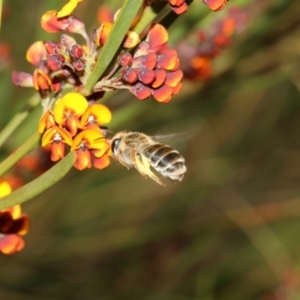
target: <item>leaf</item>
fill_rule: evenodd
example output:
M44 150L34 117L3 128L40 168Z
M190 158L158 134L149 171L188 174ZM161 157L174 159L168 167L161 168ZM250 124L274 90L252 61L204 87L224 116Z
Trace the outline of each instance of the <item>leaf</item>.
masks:
M98 80L104 73L109 66L121 45L126 34L135 18L142 6L144 1L142 0L136 0L134 1L130 0L126 0L119 14L117 19L114 24L107 40L100 54L97 62L92 73L89 78L85 88L87 95L91 91Z
M0 210L1 210L14 206L12 205L20 204L27 201L31 199L59 181L63 177L67 174L72 167L75 161L76 157L75 152L70 152L64 159L59 162L49 170L34 180L16 190L11 194L7 196L0 199Z

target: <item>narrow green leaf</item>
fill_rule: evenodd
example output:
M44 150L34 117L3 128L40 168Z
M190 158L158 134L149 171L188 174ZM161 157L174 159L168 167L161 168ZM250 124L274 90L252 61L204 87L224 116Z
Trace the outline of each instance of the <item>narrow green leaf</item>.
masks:
M31 199L53 185L66 175L72 167L75 161L76 157L75 152L70 152L64 159L59 162L49 170L34 180L18 189L11 194L7 196L0 199L0 210L8 208L14 205L23 203Z
M37 146L40 139L40 134L36 131L32 136L27 139L17 150L10 155L3 161L0 164L0 177L4 174L11 168L24 156Z
M40 98L38 94L35 94L34 96L30 98L28 102L24 108L12 118L0 132L0 148L18 127L27 117L38 104L40 104Z
M139 21L133 29L133 31L137 32L139 34L153 21L157 18L157 17L159 14L160 16L162 9L163 11L167 4L166 2L159 2L153 6L149 6L145 8L141 17L139 20ZM167 9L168 13L170 10L171 9Z
M129 29L135 17L139 11L143 4L144 0L126 0L112 29L106 42L99 56L98 60L90 77L85 87L86 92L88 93L91 91L98 80L104 73L110 64L118 50L121 45L125 35Z

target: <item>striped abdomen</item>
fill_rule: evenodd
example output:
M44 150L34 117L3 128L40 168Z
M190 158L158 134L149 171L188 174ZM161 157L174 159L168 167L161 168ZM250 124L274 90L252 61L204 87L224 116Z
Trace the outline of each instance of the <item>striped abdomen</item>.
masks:
M177 180L181 181L187 169L185 165L185 160L179 153L179 152L167 145L158 143L150 145L143 149L143 154L148 160L152 167L157 171L161 173L164 177L168 177L172 180Z

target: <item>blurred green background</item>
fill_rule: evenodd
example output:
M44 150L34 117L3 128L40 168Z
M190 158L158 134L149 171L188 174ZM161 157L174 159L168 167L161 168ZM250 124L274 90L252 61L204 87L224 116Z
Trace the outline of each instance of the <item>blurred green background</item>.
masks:
M0 299L73 299L220 300L245 299L281 300L300 299L299 282L300 246L300 133L300 6L297 0L238 1L230 0L223 12L214 13L199 1L194 1L187 14L177 20L170 28L171 41L174 43L196 28L206 30L217 20L224 18L228 9L236 6L243 7L249 14L250 20L244 31L234 36L232 44L214 61L213 76L208 82L184 82L183 90L167 105L162 105L151 99L139 101L127 92L114 93L106 103L113 112L114 119L110 126L113 131L127 130L142 131L150 135L189 132L195 130L195 134L184 139L181 135L165 142L179 149L186 159L188 171L182 183L167 182L167 187L161 187L150 179L146 180L135 170L128 171L118 163L113 163L104 171L90 170L82 172L73 170L60 182L23 206L23 211L31 216L31 229L25 237L26 245L23 251L12 256L0 255ZM61 8L65 1L14 0L5 2L8 10L2 25L1 41L10 42L12 61L8 66L3 63L0 75L0 128L27 102L33 91L14 87L10 80L11 70L32 72L34 68L25 61L26 49L37 39L58 39L59 35L46 34L40 28L40 17L47 10ZM15 148L35 130L42 110L37 109L9 140L2 154ZM85 21L89 33L97 26L96 11L102 1L85 0L74 13ZM107 1L115 10L121 1Z

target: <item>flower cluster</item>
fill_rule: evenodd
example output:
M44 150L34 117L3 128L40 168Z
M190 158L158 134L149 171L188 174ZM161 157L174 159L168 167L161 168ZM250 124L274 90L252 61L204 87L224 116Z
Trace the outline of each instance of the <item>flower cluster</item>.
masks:
M190 78L206 78L210 77L211 61L218 53L220 49L228 45L233 31L245 21L235 10L226 20L217 24L213 32L208 34L200 33L197 36L201 43L195 47L186 43L180 44L177 51L168 45L168 31L160 24L148 22L143 14L147 7L158 0L139 1L140 8L136 15L126 19L124 10L113 15L108 9L99 11L100 26L94 30L91 38L87 33L83 22L71 14L81 0L70 0L61 10L48 11L41 17L41 28L50 33L62 32L59 41L37 41L28 48L26 58L35 68L32 74L21 72L13 72L12 79L15 85L23 87L33 87L40 95L43 112L38 125L38 130L41 135L41 145L53 162L63 159L68 150L76 154L75 168L81 170L93 167L103 169L109 166L111 153L111 140L106 137L106 126L111 120L112 114L106 106L97 102L107 92L124 89L132 93L137 99L142 100L152 97L160 103L167 103L181 90L183 74ZM6 254L11 254L24 248L24 241L20 236L27 233L29 225L29 217L21 212L21 206L16 206L0 211L0 251ZM33 173L36 178L50 166L48 160L44 165L34 157L27 156L15 166L15 173L20 176L11 176L13 184L0 180L0 198L10 194L12 189L22 186L25 181L22 177L28 178L26 172ZM168 4L178 16L188 10L188 5L185 0L160 0L165 1L163 6ZM229 0L202 0L213 11L221 10ZM126 32L116 30L111 36L111 32L121 16L126 20ZM103 57L113 47L111 61L104 61L105 72L97 73ZM68 34L78 34L86 41L83 45L77 42L75 38ZM0 43L0 59L7 54L7 49ZM117 42L112 46L106 42L115 33ZM183 70L180 69L180 60L183 60ZM131 8L137 3L131 1ZM91 82L98 81L91 87ZM159 19L159 13L155 19Z
M139 99L143 100L151 96L152 96L159 102L166 103L170 101L172 96L180 91L183 74L179 67L179 61L177 53L174 49L170 49L167 43L168 38L168 34L165 28L159 24L153 24L150 29L148 34L146 40L139 44L133 54L126 52L122 53L119 57L119 63L122 67L121 72L122 80L130 84L129 90Z
M178 52L178 55L183 66L183 71L185 78L193 80L205 80L210 78L212 73L212 62L220 53L222 49L230 45L232 36L235 32L239 32L244 29L248 21L248 16L246 12L236 8L234 8L229 10L228 15L223 19L215 23L209 32L198 31L192 35L193 42L183 41L178 44L176 48Z
M188 10L188 6L185 0L168 0L168 3L173 11L175 13L179 15L184 13ZM203 0L203 3L207 5L211 10L216 11L220 11L224 7L228 0ZM155 2L155 0L149 0L147 1L148 5L154 4L152 3ZM162 1L164 0L160 0Z
M42 117L39 123L39 131L42 135L42 147L50 146L51 156L51 161L57 161L65 157L66 146L69 146L71 151L76 151L77 157L74 167L80 170L94 166L99 169L103 169L109 165L110 146L105 137L105 132L101 129L101 125L109 123L111 119L111 113L107 107L101 104L88 102L80 93L70 92L57 100L54 105L52 110L47 110Z
M27 215L21 213L21 205L16 205L12 207L1 211L0 212L0 251L5 254L12 254L23 249L25 242L21 236L26 234L28 230L29 226L29 219ZM3 198L11 193L11 187L7 181L0 181L0 198Z
M85 94L85 85L95 65L98 56L110 33L113 23L104 21L98 29L94 30L92 40L88 36L82 22L71 14L59 19L57 11L50 11L43 15L41 22L43 29L49 32L55 32L62 31L80 34L86 41L86 45L79 45L74 38L66 34L62 34L59 42L49 41L37 41L28 49L26 59L36 67L33 75L22 72L13 72L12 79L16 85L24 87L33 87L40 92L45 106L50 102L53 94L55 96L67 86L72 86L79 92ZM168 33L162 25L154 24L150 27L146 40L141 43L138 33L129 30L123 41L123 49L136 47L133 55L128 51L123 50L118 64L114 66L108 75L98 81L89 95L89 99L97 100L103 96L104 92L120 89L127 89L139 99L145 99L152 96L158 101L165 103L171 100L172 95L177 94L181 88L182 72L179 68L179 62L176 51L167 45ZM121 75L117 71L121 66Z
M62 34L59 42L51 41L38 41L29 47L26 56L27 60L36 67L33 75L23 72L13 72L12 79L15 85L23 87L33 87L40 92L42 98L47 100L43 102L49 102L51 97L51 93L55 95L60 92L67 86L73 86L78 91L85 92L84 87L95 65L98 55L106 41L111 30L113 23L103 22L99 28L94 31L92 39L89 38L85 30L84 24L74 16L70 15L59 18L57 11L50 11L42 16L41 23L43 29L48 32L52 33L62 31L79 34L86 40L86 45L79 45L74 38L67 34ZM109 75L96 85L90 96L90 99L96 100L103 96L104 91L125 88L117 79L109 80ZM124 40L123 46L126 48L136 46L139 41L139 37L137 33L130 30Z

